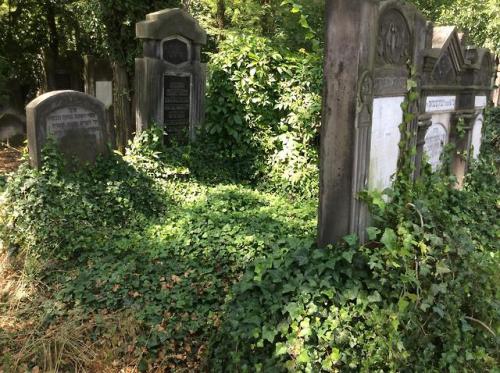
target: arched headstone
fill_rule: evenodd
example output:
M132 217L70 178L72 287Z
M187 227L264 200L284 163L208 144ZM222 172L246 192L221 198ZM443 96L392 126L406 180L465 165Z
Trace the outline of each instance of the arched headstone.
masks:
M72 91L55 91L44 94L32 101L27 107L27 128L29 152L32 166L38 168L42 165L41 150L49 138L53 139L62 153L69 159L75 159L81 163L93 163L99 155L105 155L108 151L107 114L103 103L93 97L80 92Z

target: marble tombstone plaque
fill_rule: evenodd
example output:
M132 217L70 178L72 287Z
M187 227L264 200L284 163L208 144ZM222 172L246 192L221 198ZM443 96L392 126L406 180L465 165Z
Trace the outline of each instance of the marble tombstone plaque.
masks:
M476 96L475 99L475 108L478 109L484 109L487 105L487 97L485 96Z
M429 96L426 100L426 112L429 113L447 112L454 111L456 106L456 96Z
M64 156L71 160L75 159L81 163L93 163L97 156L106 154L108 150L107 116L104 104L95 98L80 92L72 91L54 91L43 95L32 101L27 107L27 122L28 142L31 165L38 168L42 165L41 152L44 145L49 138L53 139Z
M437 171L440 167L442 163L442 157L445 145L449 142L449 136L452 118L452 114L456 109L457 103L457 99L456 95L448 95L446 96L430 96L426 98L425 105L425 112L431 116L431 125L428 129L425 136L423 151L427 158L428 163L431 165L433 171Z
M372 130L371 137L369 175L368 189L373 190L383 190L391 186L393 177L397 170L397 166L399 154L399 144L401 136L399 127L402 122L403 116L401 105L404 101L404 97L386 97L382 98L375 98L373 104Z
M102 102L105 106L107 110L108 109L112 106L113 102L113 88L112 81L96 81L95 84L95 94L96 98Z
M439 123L433 123L429 129L428 129L425 137L424 152L426 154L428 162L431 166L433 171L438 170L441 165L441 159L444 149L444 148L448 141L448 130L443 124Z

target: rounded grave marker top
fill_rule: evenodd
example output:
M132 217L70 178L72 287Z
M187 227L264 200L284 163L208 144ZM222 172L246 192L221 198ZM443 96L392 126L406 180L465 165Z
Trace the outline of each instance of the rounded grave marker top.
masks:
M27 105L27 119L28 145L32 167L41 167L41 151L48 138L52 138L56 143L62 153L68 158L75 158L82 163L93 162L99 154L106 154L108 149L107 116L104 104L95 98L80 92L72 91L53 91L40 96Z

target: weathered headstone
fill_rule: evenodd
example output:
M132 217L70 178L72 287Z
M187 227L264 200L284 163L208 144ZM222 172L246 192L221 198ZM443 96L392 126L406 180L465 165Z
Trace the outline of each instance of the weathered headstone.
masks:
M86 93L95 97L101 101L105 106L108 111L113 103L113 73L111 65L109 61L105 59L99 59L87 54L84 58L84 70L85 92Z
M153 124L162 126L165 130L168 139L174 139L179 142L184 143L195 138L196 129L202 122L204 115L204 101L206 78L206 67L200 61L202 45L206 44L206 33L192 16L180 9L168 9L154 13L148 14L146 20L136 24L136 34L143 44L143 57L136 59L136 119L137 131L140 132Z
M318 241L321 246L332 243L351 233L356 233L363 239L368 221L368 214L365 204L357 198L360 192L367 189L384 189L390 186L399 158L400 125L403 120L402 104L407 88L407 81L410 75L408 63L420 66L421 54L427 39L427 26L424 17L412 6L399 1L389 1L347 0L337 1L329 0L327 4L327 45L325 61L325 89L323 97L323 118L321 139L319 233ZM408 130L416 130L417 123L415 119Z
M321 144L320 169L320 199L318 233L318 243L323 246L337 241L354 232L363 241L369 218L366 206L358 197L362 190L383 190L391 185L402 155L408 156L415 167L414 177L419 177L425 153L434 170L439 169L445 145L451 142L456 148L450 168L461 184L471 155L477 157L480 150L483 110L491 91L492 73L492 58L488 50L473 48L464 49L463 38L454 27L433 27L415 7L402 1L328 0L326 13L327 23ZM410 65L415 69L412 84L419 99L409 104L408 111L414 116L404 122L401 104L404 100L410 75ZM404 132L409 135L409 141L401 144L401 123L405 124Z
M55 91L44 94L32 101L26 108L27 118L28 143L31 163L33 167L39 168L42 164L41 151L48 138L53 138L61 152L69 159L75 159L82 163L94 162L97 156L106 154L108 150L107 115L104 105L95 98L80 92L72 91Z
M25 116L12 109L7 109L0 112L0 142L5 142L16 145L21 143L25 140L26 136L26 120Z

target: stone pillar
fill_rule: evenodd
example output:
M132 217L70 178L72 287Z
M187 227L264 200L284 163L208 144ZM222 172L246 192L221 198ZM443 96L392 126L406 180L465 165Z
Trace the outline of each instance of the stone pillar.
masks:
M355 219L353 209L359 212L362 208L356 200L355 190L365 188L367 180L366 160L369 155L367 148L356 148L356 143L361 144L360 138L368 142L371 117L371 107L373 99L373 80L371 75L375 43L376 2L367 0L328 0L326 10L326 45L324 69L325 78L323 100L323 113L321 134L320 169L320 197L318 235L318 245L323 246L338 241L350 232L352 223ZM357 172L360 167L364 169Z
M340 240L348 234L356 234L362 242L370 219L366 204L359 199L360 192L367 190L383 190L391 186L394 175L397 171L401 133L399 127L403 120L403 112L401 106L407 91L407 81L410 75L408 63L416 65L418 76L421 70L422 59L420 54L427 42L427 28L425 20L415 7L402 1L344 0L328 0L326 11L327 28L324 73L325 77L321 137L320 170L320 199L318 229L318 245L324 246ZM412 133L416 132L416 119L407 128ZM409 146L415 143L415 139L411 137ZM417 111L416 105L411 110Z
M453 119L451 131L451 142L455 144L455 148L451 162L451 173L456 176L457 182L456 187L462 189L465 176L466 175L470 156L469 152L470 148L472 130L476 116L474 111L465 111L456 115Z
M422 172L422 167L424 152L425 138L428 130L432 124L432 119L431 115L423 114L418 117L418 123L416 141L416 146L415 169L415 177L419 178Z

